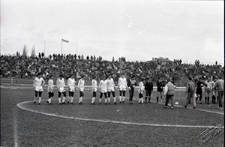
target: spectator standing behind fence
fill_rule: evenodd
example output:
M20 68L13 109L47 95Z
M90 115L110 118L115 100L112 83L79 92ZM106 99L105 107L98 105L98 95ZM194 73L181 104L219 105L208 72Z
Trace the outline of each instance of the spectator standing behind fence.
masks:
M35 77L33 84L33 85L35 92L34 100L34 104L36 104L37 98L38 96L39 100L38 98L38 104L41 104L41 98L43 90L43 86L45 83L45 82L41 76L41 73L39 73L37 77Z
M51 102L51 101L54 95L54 87L52 75L49 75L48 86L48 94L49 100L48 98L47 102L50 106Z
M168 108L167 107L169 100L171 100L171 110L173 110L173 104L175 92L175 86L172 82L171 83L172 79L168 78L167 82L168 80L168 82L165 86L164 96L166 97L165 105L164 108Z
M189 77L189 82L187 84L185 93L187 94L186 103L184 106L186 108L191 98L193 101L193 109L196 109L196 105L195 92L195 83L193 82L191 77Z
M224 80L220 77L221 78L216 77L217 80L216 80L214 88L218 93L218 100L219 104L219 108L221 111L223 107L222 103L222 99L224 95Z
M133 102L134 91L136 83L135 76L133 76L127 80L127 84L129 89L129 104L133 104L132 100Z

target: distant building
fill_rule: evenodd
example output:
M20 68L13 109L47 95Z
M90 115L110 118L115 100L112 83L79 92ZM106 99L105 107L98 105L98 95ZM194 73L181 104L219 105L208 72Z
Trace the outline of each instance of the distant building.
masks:
M166 65L166 63L171 62L168 58L160 57L158 58L154 58L153 56L152 61L154 61L162 65Z

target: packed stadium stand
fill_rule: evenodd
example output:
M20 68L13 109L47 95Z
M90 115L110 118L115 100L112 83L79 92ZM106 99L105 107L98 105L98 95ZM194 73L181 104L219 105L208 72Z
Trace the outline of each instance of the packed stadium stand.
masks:
M101 56L98 57L88 56L86 58L82 55L72 55L70 54L66 55L54 54L47 57L40 55L36 57L31 57L23 56L18 54L16 55L1 55L1 67L0 72L1 82L27 83L31 83L34 76L38 73L42 73L44 78L47 80L49 75L52 74L55 80L62 73L66 78L73 73L78 80L81 74L85 75L86 83L89 85L93 74L99 78L103 75L109 74L113 75L114 80L117 81L120 75L120 73L124 73L128 76L135 75L137 80L142 77L149 77L155 84L159 77L165 79L171 76L177 86L185 86L189 76L191 76L196 80L200 77L206 78L207 77L212 77L224 75L224 67L216 63L213 65L200 64L199 59L193 64L188 64L184 63L180 60L175 60L171 61L166 58L154 58L153 60L144 62L136 61L127 61L123 56L118 60L114 60L114 58L110 61L103 60Z

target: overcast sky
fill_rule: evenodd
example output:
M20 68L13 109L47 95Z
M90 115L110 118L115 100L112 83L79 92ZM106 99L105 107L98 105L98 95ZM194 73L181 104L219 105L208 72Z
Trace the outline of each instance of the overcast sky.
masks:
M46 55L57 53L61 53L61 44L63 54L82 54L85 56L89 55L102 56L104 60L111 60L113 56L117 59L124 56L128 60L148 61L155 57L166 57L170 59L181 59L186 62L193 63L197 59L205 63L215 63L215 61L223 65L224 59L224 1L160 1L138 0L44 0L1 0L1 54L15 54L18 50L21 54L25 44L28 50L29 56L34 45L36 53L45 51ZM61 42L62 39L67 39L69 43Z

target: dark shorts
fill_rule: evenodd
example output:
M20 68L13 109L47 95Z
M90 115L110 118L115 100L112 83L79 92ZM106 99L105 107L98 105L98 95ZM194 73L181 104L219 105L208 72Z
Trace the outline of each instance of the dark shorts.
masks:
M48 92L49 98L50 98L54 96L54 92Z
M35 91L35 97L39 96L40 98L42 94L42 91Z
M102 93L100 93L100 98L102 98L103 94L104 94L105 98L107 98L107 93Z
M163 92L163 88L159 87L157 87L157 92Z
M152 92L152 90L146 90L146 96L151 96Z
M84 92L82 91L80 91L80 97L84 97Z
M74 92L69 91L69 97L73 97L74 96Z
M93 97L96 97L97 96L97 92L93 92Z
M202 89L201 88L197 88L196 91L197 96L198 95L202 95Z
M66 91L64 92L59 92L58 90L58 97L60 98L63 93L63 96L66 97Z
M110 97L110 93L112 93L113 97L115 97L115 91L111 91L113 92L108 92L108 97Z
M139 93L139 98L143 98L143 94L141 93Z
M120 96L125 96L125 92L127 91L120 91Z

